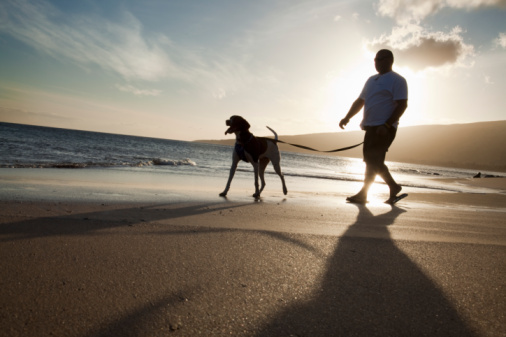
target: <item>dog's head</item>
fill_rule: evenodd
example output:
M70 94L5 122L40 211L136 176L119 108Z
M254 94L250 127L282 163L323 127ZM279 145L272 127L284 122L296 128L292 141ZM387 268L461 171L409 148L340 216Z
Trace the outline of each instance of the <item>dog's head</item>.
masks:
M240 116L235 115L230 117L230 119L226 120L226 125L230 127L226 130L225 135L229 134L230 133L234 133L240 131L248 131L250 127L250 125L245 119Z

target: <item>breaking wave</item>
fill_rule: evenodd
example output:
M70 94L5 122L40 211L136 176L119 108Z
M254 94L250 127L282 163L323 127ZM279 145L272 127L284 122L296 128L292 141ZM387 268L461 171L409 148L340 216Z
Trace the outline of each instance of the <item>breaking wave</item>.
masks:
M89 168L112 167L133 167L156 166L197 166L196 162L188 158L178 160L158 158L155 158L150 160L130 161L115 161L93 162L50 162L28 163L16 163L0 165L1 168L55 168L74 169Z

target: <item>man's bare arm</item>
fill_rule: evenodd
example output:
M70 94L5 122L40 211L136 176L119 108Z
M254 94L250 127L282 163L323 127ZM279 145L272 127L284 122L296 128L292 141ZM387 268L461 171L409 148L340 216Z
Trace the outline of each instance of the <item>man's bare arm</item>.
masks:
M386 122L387 127L392 125L399 121L400 118L403 114L407 108L407 99L403 100L399 100L395 101L397 104L396 109L395 107L394 111L391 116Z
M357 98L353 103L349 111L345 117L340 121L339 125L341 129L344 129L344 126L346 126L351 118L357 114L364 106L365 102L362 98Z

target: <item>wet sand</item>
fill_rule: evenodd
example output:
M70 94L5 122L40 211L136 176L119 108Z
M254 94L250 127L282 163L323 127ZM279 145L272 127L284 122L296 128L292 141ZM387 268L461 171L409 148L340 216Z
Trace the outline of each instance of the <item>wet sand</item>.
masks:
M261 336L506 336L506 265L506 180L501 178L453 181L476 189L476 193L420 193L408 189L410 196L392 207L382 203L381 192L366 205L347 204L343 198L359 184L344 181L326 187L289 184L289 194L285 197L273 180L267 187L260 202L250 197L250 182L237 181L226 199L217 197L225 181L179 177L128 176L125 180L117 173L80 170L0 170L0 283L0 336Z

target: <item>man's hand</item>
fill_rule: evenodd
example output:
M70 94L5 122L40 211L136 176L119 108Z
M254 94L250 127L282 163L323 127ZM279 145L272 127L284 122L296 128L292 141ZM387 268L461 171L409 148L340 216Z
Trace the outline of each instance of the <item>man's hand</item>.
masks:
M339 125L341 129L344 129L344 125L345 126L348 124L349 120L349 118L344 118L340 121Z

